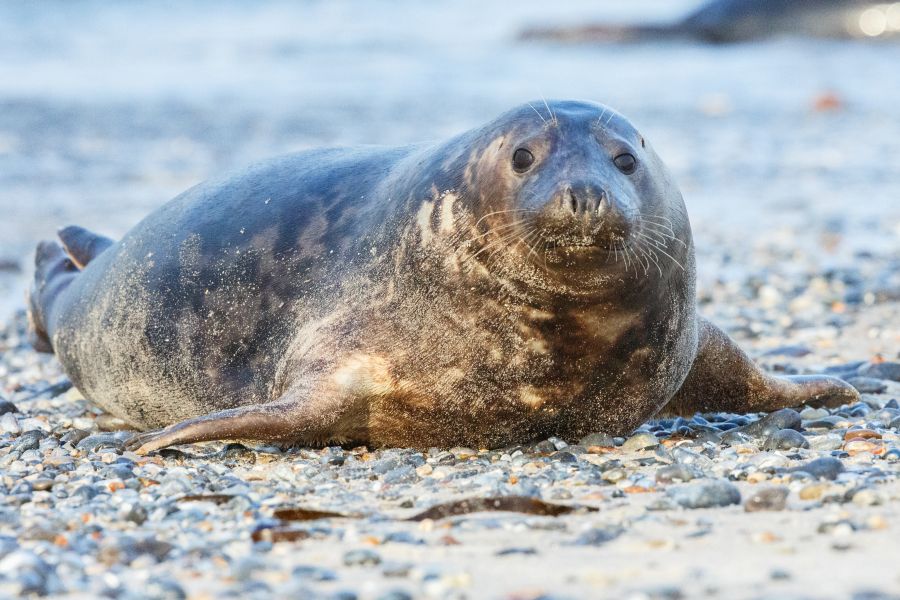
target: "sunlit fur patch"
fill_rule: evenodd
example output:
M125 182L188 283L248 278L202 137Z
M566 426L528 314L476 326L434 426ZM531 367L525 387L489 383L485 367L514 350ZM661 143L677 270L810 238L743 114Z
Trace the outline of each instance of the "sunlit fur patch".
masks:
M447 192L443 195L441 199L440 226L440 231L443 235L455 232L454 204L458 198L456 194Z
M332 380L337 388L349 396L364 397L370 397L387 396L395 390L394 380L390 373L388 363L383 357L357 353L347 358L332 374Z
M519 393L520 399L522 403L535 410L539 409L544 404L544 398L537 390L537 389L531 386L524 386L520 388Z
M416 221L419 230L420 240L423 246L427 246L431 243L433 235L431 228L431 220L434 207L434 203L431 201L424 201L417 212Z

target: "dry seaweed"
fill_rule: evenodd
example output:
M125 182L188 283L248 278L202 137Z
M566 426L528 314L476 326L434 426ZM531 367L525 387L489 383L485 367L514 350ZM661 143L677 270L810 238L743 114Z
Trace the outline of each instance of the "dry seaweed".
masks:
M551 504L538 499L520 496L504 496L506 497L483 498L472 498L436 505L406 520L411 521L421 521L427 519L435 520L478 512L495 511L515 512L533 515L546 516L558 516L571 513L577 510L583 510L592 512L598 509L590 507L574 506Z

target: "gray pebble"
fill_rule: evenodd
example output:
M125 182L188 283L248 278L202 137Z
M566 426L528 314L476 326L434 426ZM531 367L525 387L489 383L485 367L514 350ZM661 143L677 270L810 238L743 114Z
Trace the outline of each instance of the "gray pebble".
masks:
M802 424L802 420L799 413L792 409L786 408L771 413L753 423L749 424L739 429L744 433L757 438L765 438L780 430L788 429L800 431Z
M412 482L417 479L415 468L410 465L403 465L391 470L385 474L383 479L385 483L392 484L397 483Z
M655 435L648 433L639 433L629 438L622 444L621 449L626 452L637 451L653 448L659 445L659 440Z
M599 546L607 543L619 537L624 531L623 527L616 525L601 527L594 527L580 534L572 543L573 545L586 546Z
M763 450L789 450L799 448L809 448L809 443L805 437L800 433L792 429L783 429L770 434L763 444Z
M12 451L22 453L29 450L35 450L39 448L40 442L45 436L45 432L38 430L32 430L22 433L16 440L12 447Z
M375 551L368 549L355 549L344 554L343 563L347 566L372 566L379 565L382 561L380 555Z
M13 403L6 400L0 400L0 415L4 415L8 413L18 413L20 412L17 408Z
M333 581L337 579L337 576L335 572L326 568L313 565L300 565L293 568L292 572L293 576L302 579L313 581Z
M660 484L669 484L675 482L687 482L693 480L695 476L692 470L687 466L680 464L675 464L663 467L657 470L655 477L656 482Z
M872 363L864 365L859 369L858 374L865 377L887 380L900 381L900 363L892 362L884 362L880 363Z
M887 385L882 380L870 377L865 377L859 376L857 377L852 377L847 379L847 382L855 388L861 393L881 394L887 389Z
M113 433L102 433L93 435L84 438L75 445L77 449L87 452L95 452L101 449L111 449L120 452L124 449L124 442L121 437Z
M768 487L755 491L745 502L744 507L746 512L771 511L779 511L784 509L786 505L786 500L789 494L788 488L780 486L778 487Z
M701 482L671 487L667 489L667 495L682 507L692 509L714 507L722 507L740 503L741 499L740 493L736 486L724 480L711 480Z
M579 440L579 445L588 448L593 446L602 447L613 447L615 444L613 438L608 434L601 432L596 432L588 435Z
M817 479L823 479L833 481L844 471L844 465L840 460L832 457L821 457L803 465L790 469L789 472L805 472Z

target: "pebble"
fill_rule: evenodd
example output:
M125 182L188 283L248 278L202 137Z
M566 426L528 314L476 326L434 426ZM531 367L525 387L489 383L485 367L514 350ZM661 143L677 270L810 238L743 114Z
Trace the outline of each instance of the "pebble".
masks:
M847 379L847 382L855 388L861 393L880 394L887 390L887 385L880 379L859 376L857 377L852 377Z
M858 371L859 375L870 378L885 380L900 381L900 363L892 362L883 362L879 363L870 363L862 366Z
M762 446L764 450L790 450L798 448L809 448L810 445L805 436L796 430L790 429L783 429L773 433L766 438Z
M76 447L80 450L87 452L96 452L102 449L112 449L121 452L124 448L124 441L121 435L113 433L101 433L88 436L77 442Z
M723 480L706 481L669 487L666 492L669 497L682 507L691 509L728 506L734 504L739 504L742 496L736 486Z
M834 481L843 472L845 468L842 462L838 459L830 457L822 457L813 460L803 465L791 469L790 472L802 472L807 473L815 479L822 479L830 481Z
M18 420L13 412L8 412L0 416L0 430L4 433L19 434L22 430Z
M626 452L633 452L653 448L659 445L659 440L655 435L647 433L639 433L629 438L622 444L621 449Z
M615 445L613 438L608 434L601 432L595 432L584 437L579 440L579 445L586 448L597 447L614 447Z
M657 470L655 477L657 483L666 485L675 482L689 482L695 478L694 472L687 466L682 464L675 464L663 467Z
M802 427L802 420L799 413L795 410L786 408L771 413L760 419L741 428L740 431L755 438L765 438L780 430L786 429L799 431Z
M594 527L580 534L572 543L579 546L598 546L603 545L617 538L624 533L624 528L618 525L612 525L603 527Z
M381 556L373 550L367 549L358 549L345 552L342 562L347 566L374 566L379 565L382 561Z
M778 487L769 487L757 490L745 501L744 506L746 512L771 511L779 511L784 510L789 492L788 488L780 486Z
M13 403L6 400L0 400L0 415L5 415L9 413L17 413L21 412L18 409Z

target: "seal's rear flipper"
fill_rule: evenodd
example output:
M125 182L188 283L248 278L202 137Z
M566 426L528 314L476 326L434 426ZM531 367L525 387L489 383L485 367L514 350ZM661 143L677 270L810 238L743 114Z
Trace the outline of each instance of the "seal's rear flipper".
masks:
M852 386L837 378L821 375L777 377L767 374L746 355L726 334L704 319L699 319L700 327L698 349L691 371L679 391L662 410L660 414L692 415L697 412L717 412L722 411L735 413L766 412L805 405L832 408L859 401L859 394Z
M70 258L79 269L83 269L88 263L114 243L112 239L93 233L81 227L72 225L63 228L58 231L58 236Z
M47 318L52 303L78 273L78 269L68 257L61 246L55 242L45 241L38 244L35 259L35 277L27 298L28 308L29 339L35 349L40 352L52 353L53 349L47 327Z
M314 403L300 395L289 392L276 401L233 408L185 420L160 430L138 434L126 443L127 448L143 455L170 446L217 440L248 440L281 443L331 439L329 433L340 410L336 409L341 403Z

